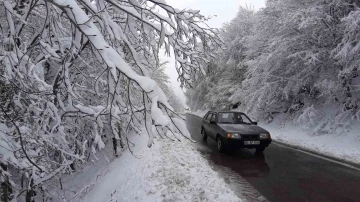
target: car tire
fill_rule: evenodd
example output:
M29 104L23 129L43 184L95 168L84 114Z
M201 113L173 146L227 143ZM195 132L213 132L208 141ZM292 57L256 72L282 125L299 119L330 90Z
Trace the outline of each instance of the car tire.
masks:
M203 128L201 132L202 138L205 142L207 140L207 136L205 131Z
M256 150L256 152L263 152L265 149L265 147L257 147Z
M219 152L224 152L225 150L225 146L223 141L221 137L220 136L216 138L217 142L217 148Z

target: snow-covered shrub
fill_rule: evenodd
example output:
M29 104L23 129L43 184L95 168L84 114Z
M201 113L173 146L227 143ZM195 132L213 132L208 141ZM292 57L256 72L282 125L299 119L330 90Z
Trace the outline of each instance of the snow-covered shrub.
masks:
M344 25L344 36L341 41L333 52L334 57L339 60L339 63L342 67L338 75L343 87L343 91L344 97L340 100L345 103L345 109L353 111L356 119L360 120L358 115L360 111L360 70L359 66L360 60L359 53L360 55L360 11L359 4L354 3L353 6L354 10L349 13L349 15L343 18L342 21Z
M312 127L317 125L321 122L325 115L325 113L320 110L315 109L314 106L312 106L304 109L301 115L299 115L296 121L297 124L302 124L305 129L309 129Z

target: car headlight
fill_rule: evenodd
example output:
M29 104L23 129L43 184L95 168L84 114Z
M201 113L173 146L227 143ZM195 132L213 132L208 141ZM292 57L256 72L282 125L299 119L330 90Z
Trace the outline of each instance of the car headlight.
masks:
M227 137L229 138L240 139L241 139L241 134L237 133L228 133Z
M270 135L267 133L263 133L259 135L260 139L266 139L270 138Z

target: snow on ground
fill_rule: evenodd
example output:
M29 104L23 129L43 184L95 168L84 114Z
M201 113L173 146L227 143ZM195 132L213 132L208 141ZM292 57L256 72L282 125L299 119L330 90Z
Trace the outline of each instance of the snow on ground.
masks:
M318 153L357 164L360 164L360 125L356 121L351 124L351 126L344 130L331 132L330 130L325 133L320 133L319 130L310 130L302 124L297 123L293 121L290 121L288 117L278 116L269 124L268 124L261 120L258 125L268 130L274 140L291 145L310 151ZM207 111L198 111L194 112L188 112L188 113L202 117L206 114ZM331 113L327 113L330 117L324 119L315 125L320 125L334 118Z
M49 191L52 201L78 201L80 197L86 195L106 174L110 172L112 163L115 159L112 148L112 144L108 144L106 148L96 153L94 157L92 153L89 157L89 161L85 164L82 164L80 168L76 166L75 172L68 174L63 174L61 180L61 184L59 179L54 179L47 183L46 185L50 191ZM38 198L34 201L41 201L41 198ZM41 195L38 196L41 197Z
M121 156L106 167L105 173L87 193L85 196L79 196L75 201L93 202L126 201L241 201L230 189L228 185L218 175L209 165L207 161L201 156L190 141L186 140L182 140L182 142L173 142L168 139L155 140L155 144L150 148L146 146L148 137L145 133L140 136L136 136L130 141L137 145L131 148L136 158L128 151L124 151Z
M315 133L311 130L305 129L303 125L299 125L291 121L285 120L281 117L277 117L269 124L260 121L259 125L268 130L274 140L288 144L293 145L300 148L333 157L342 160L358 164L360 164L360 125L353 124L352 127L345 132L341 133L333 132L334 133L329 132L325 134Z

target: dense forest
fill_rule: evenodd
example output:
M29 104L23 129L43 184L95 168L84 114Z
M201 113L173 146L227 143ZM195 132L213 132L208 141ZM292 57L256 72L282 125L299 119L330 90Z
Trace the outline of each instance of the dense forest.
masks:
M230 22L223 26L221 37L226 45L226 49L222 53L220 58L207 64L206 75L198 74L192 89L187 91L187 103L192 110L221 109L227 109L238 106L238 110L244 111L259 119L272 120L274 114L286 114L294 120L303 119L311 120L325 116L328 111L335 111L334 123L340 124L346 120L360 120L360 78L359 74L360 54L360 2L352 0L267 0L265 8L255 11L251 9L240 7L237 16Z

